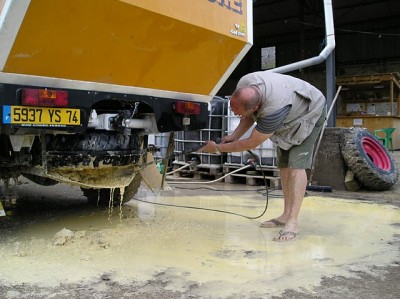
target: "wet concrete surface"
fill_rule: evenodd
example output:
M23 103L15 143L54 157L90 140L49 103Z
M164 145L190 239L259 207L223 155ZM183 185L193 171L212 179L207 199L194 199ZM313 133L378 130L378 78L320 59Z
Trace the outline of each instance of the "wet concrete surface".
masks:
M283 204L280 191L270 192L267 212L261 218L252 220L234 214L254 217L263 213L267 197L255 188L242 185L220 184L205 185L171 184L173 190L155 194L143 187L135 197L141 201L132 200L121 208L110 209L89 206L79 189L65 185L42 187L25 181L17 188L20 199L12 217L0 218L0 298L280 298L398 298L400 219L398 187L386 192L334 193L309 193L304 202L300 219L302 232L295 241L284 243L273 242L272 238L280 229L259 228L260 222L280 214ZM67 232L61 241L56 235L61 232ZM177 205L186 207L163 206L158 204ZM230 213L214 212L213 209Z

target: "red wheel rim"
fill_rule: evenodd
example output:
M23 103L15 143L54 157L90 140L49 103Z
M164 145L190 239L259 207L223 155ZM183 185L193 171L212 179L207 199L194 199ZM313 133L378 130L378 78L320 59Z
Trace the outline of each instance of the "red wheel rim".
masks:
M386 171L390 170L391 164L390 159L387 154L381 143L372 138L368 137L364 137L362 140L362 146L364 151L370 159L375 165L381 169Z

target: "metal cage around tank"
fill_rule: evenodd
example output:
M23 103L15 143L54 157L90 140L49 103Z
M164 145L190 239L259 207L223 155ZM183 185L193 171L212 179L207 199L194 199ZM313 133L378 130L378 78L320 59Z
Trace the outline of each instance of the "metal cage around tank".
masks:
M226 161L226 154L195 153L189 153L181 156L180 153L189 151L192 149L198 149L204 142L209 140L218 141L223 137L227 127L226 118L228 107L228 100L221 97L214 97L209 104L209 116L206 129L194 131L181 131L175 132L175 136L174 141L176 157L175 160L178 162L188 162L194 159L198 159L198 163L204 166L222 166Z
M259 161L262 166L269 166L276 167L276 148L274 144L271 140L268 139L254 149L251 149L251 152L261 161ZM254 159L253 155L247 151L237 152L227 153L226 164L237 164L242 165L246 164L249 159ZM240 118L235 115L229 108L229 103L228 105L227 114L226 119L227 117L227 131L224 133L227 135L234 133L233 132L239 124ZM241 138L242 139L249 137L251 133L255 126L254 124Z
M156 160L165 159L167 154L167 149L170 135L169 131L165 133L151 134L148 135L148 143L149 145L153 145L159 149L153 154L154 159Z
M198 149L204 142L209 140L218 141L223 138L223 136L231 134L239 124L240 120L229 108L229 97L224 98L215 96L209 104L209 116L206 129L194 131L179 131L174 133L174 144L175 162L180 163L187 163L197 158L196 164L200 164L206 166L223 166L224 164L237 165L242 165L246 164L248 160L255 158L247 151L217 154L203 153L195 153L189 151ZM261 166L276 167L276 148L273 142L269 139L250 151L260 159ZM165 159L170 133L160 133L149 137L149 144L153 144L160 149L153 155L157 159ZM243 135L241 139L249 137L254 126Z

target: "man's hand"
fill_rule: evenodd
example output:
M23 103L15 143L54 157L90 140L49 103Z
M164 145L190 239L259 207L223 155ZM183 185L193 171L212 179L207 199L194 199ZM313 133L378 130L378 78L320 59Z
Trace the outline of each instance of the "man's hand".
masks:
M198 150L196 151L199 152L216 153L218 152L216 143L213 141L206 141L204 146Z
M228 136L224 136L221 141L221 144L228 143L235 141L237 140L231 135L226 135Z

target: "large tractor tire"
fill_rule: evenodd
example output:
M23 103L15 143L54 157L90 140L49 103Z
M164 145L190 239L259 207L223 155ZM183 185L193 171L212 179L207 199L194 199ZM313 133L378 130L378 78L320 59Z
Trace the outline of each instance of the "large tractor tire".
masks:
M353 128L351 129L343 129L340 138L340 145L341 153L345 162L348 167L354 174L359 183L364 187L369 190L381 191L390 189L397 181L398 177L398 171L394 160L388 151L376 137L365 129L359 128Z
M93 205L104 206L109 206L111 199L114 206L121 205L121 192L120 188L111 189L109 188L94 189L90 188L81 188L82 191L85 197L87 197L89 203ZM129 185L125 187L125 188L122 200L122 204L130 201L137 192L139 188L142 181L141 175L138 172ZM113 191L113 198L111 195L112 189Z

